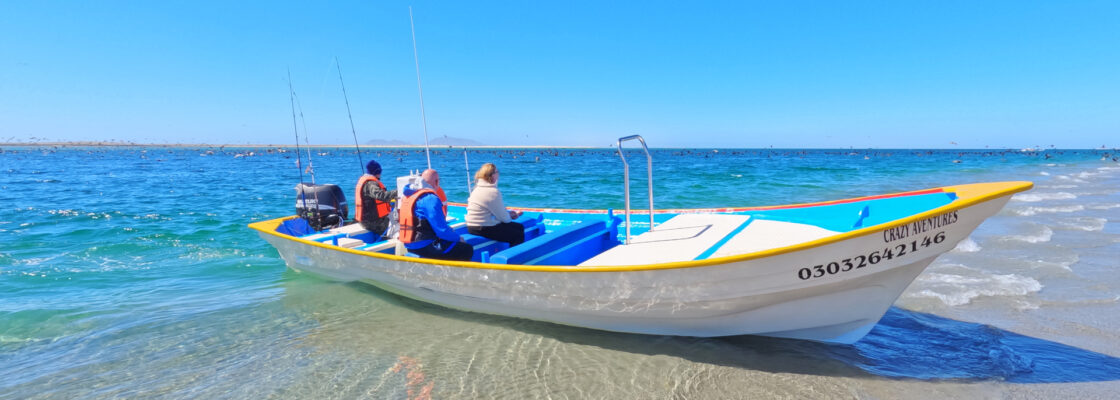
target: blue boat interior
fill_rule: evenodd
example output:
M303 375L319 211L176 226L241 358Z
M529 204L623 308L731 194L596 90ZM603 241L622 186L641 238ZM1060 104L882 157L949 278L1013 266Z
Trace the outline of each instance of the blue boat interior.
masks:
M453 225L464 241L476 248L472 261L485 263L529 265L577 265L623 243L626 233L620 231L623 219L608 209L605 213L569 212L527 212L515 221L525 226L525 242L516 246L467 233L465 223ZM729 212L718 214L750 216L748 220L719 240L695 259L704 259L714 254L716 250L753 221L766 220L809 225L841 233L898 220L948 204L957 199L955 194L946 192L879 198L831 204ZM286 221L277 228L277 232L337 246L344 242L354 250L396 254L395 241L386 241L365 230L346 231L339 229L318 232L311 230L305 221L298 218ZM631 235L636 236L649 231L649 213L631 214ZM461 207L449 207L448 217L451 222L464 220L465 208ZM674 213L655 213L654 224L659 225L679 215ZM405 256L418 257L410 252Z

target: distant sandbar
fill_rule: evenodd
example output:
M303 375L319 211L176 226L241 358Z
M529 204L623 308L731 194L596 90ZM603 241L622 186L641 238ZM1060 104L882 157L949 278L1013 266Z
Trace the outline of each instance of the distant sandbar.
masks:
M145 143L93 141L73 141L71 142L14 142L0 143L0 146L47 147L139 147L204 148L293 148L298 146L290 144L204 144L170 143L163 144ZM491 145L430 145L429 148L440 149L455 148L500 149L514 149L537 148L592 149L601 147L585 146L520 145L507 145L503 146ZM424 149L425 145L358 145L357 147L365 149ZM325 148L343 148L354 147L354 145L316 144L306 145L302 144L298 147Z

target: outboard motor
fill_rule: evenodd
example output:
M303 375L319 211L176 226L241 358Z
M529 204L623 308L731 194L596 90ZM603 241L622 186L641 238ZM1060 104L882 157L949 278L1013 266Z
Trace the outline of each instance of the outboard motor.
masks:
M301 183L296 186L297 195L296 200L296 208L298 216L308 221L311 227L317 231L340 226L348 219L348 208L345 197L340 187L334 184L319 184Z

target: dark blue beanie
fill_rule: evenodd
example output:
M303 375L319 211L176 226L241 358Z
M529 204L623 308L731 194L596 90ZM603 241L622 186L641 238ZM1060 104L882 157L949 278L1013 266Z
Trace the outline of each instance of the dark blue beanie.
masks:
M382 166L374 160L372 160L367 163L366 168L367 173L371 175L379 175L382 171Z

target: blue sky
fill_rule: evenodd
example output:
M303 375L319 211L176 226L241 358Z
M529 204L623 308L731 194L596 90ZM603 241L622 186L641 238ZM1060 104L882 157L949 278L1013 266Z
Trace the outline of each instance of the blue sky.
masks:
M287 74L290 70L312 144L353 144L334 59L340 59L359 140L382 139L421 143L423 137L407 6L413 6L430 136L464 137L492 145L608 146L621 136L640 133L654 147L850 147L1015 148L1036 146L1078 148L1120 145L1120 2L953 1L623 2L249 2L106 1L102 2L4 1L0 11L0 140L112 140L151 143L293 143Z

